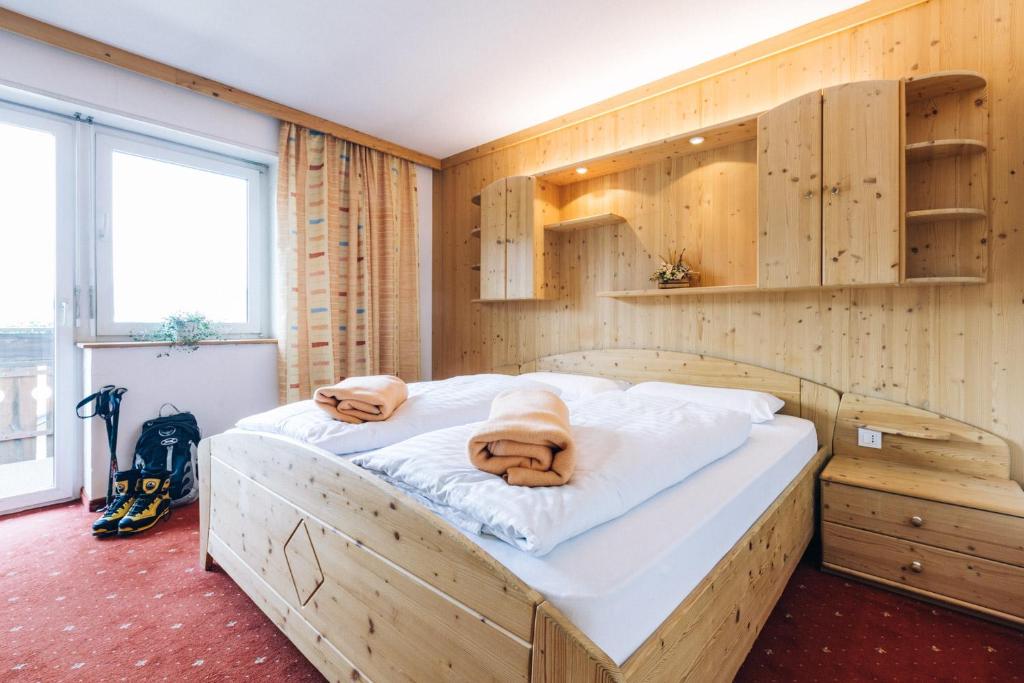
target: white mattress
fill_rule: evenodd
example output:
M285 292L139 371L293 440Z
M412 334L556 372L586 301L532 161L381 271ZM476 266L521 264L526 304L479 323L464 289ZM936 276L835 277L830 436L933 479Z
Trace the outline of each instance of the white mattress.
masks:
M548 599L618 664L624 662L724 556L813 457L818 442L812 422L779 414L773 421L754 425L745 445L625 514L563 543L543 557L535 557L494 538L470 534L466 535Z

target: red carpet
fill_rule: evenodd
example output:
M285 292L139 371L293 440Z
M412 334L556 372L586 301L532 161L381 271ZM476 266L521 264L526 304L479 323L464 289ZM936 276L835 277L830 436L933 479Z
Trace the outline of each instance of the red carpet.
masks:
M179 511L153 535L130 539L93 540L87 530L93 516L78 505L68 505L0 519L0 681L320 681L320 676L222 572L200 572L197 563L197 505ZM1024 633L820 573L809 564L800 566L737 679L744 682L795 681L1024 681Z

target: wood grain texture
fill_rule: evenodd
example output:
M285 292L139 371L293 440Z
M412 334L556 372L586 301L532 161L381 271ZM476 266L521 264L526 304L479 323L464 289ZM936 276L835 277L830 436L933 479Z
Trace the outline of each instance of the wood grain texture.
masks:
M938 470L903 464L875 458L868 459L837 454L832 459L822 475L824 480L864 488L878 489L911 497L948 503L966 507L1024 518L1024 492L1016 481L1003 478L961 474L945 470Z
M219 459L220 448L213 444L212 479L218 490L211 503L211 532L259 576L329 642L371 680L422 680L527 681L530 647L512 637L368 549L365 545L300 509ZM305 569L318 569L319 581L296 565L294 543L304 546Z
M875 576L906 588L924 591L937 600L945 596L973 605L1004 613L1019 620L1024 619L1024 568L967 555L915 542L874 533L825 521L822 525L823 552L826 566L839 569L848 569L864 575Z
M1024 232L1016 228L1024 222L1024 140L1017 131L1024 116L1024 92L1015 81L1024 68L1024 17L1009 0L930 0L769 56L704 75L701 80L530 139L446 168L441 174L442 219L434 225L434 377L441 377L518 363L544 355L599 348L656 348L721 356L798 375L827 386L925 408L980 427L1010 441L1013 477L1024 482L1024 422L1018 418L1024 399L1024 357L1017 352L1024 315ZM630 215L630 227L608 226L559 237L559 294L553 301L473 305L480 281L467 267L479 261L479 245L465 236L475 223L469 199L494 178L532 173L768 109L813 90L859 79L893 79L949 69L970 69L986 75L990 181L985 203L991 227L987 285L934 287L921 280L914 287L674 296L654 296L625 300L598 298L596 292L647 288L652 254L637 246L641 234ZM609 185L595 191L609 201L616 189Z
M856 487L824 480L822 484L822 518L826 521L897 537L1019 566L1024 566L1024 517L1013 516L901 495L884 491Z
M254 111L315 130L322 131L364 146L436 169L442 167L439 159L337 123L232 87L187 71L173 67L0 7L0 30L5 30L99 61Z
M822 215L821 177L822 171L822 98L820 92L815 91L773 108L758 118L758 286L764 288L806 287L821 285Z
M535 621L531 674L531 683L618 683L626 680L616 664L563 614L549 602L545 601L538 606Z
M253 433L214 436L210 440L214 457L262 486L269 488L293 505L392 562L524 640L529 639L532 629L534 606L542 600L538 594L454 529L377 478L347 462L271 436ZM294 525L286 531L285 537L293 531ZM216 507L216 495L211 504Z
M836 423L834 446L836 454L856 456L862 459L878 459L893 463L983 477L1008 478L1010 471L1010 458L1008 446L1002 438L973 426L923 409L846 392L842 398ZM873 427L884 433L880 450L857 446L859 427Z
M822 283L830 285L897 282L900 276L902 208L900 189L902 159L901 128L900 83L889 80L855 82L827 88L823 91L822 137L823 159Z
M507 269L506 247L507 213L507 180L503 178L489 184L481 190L480 221L481 239L479 268L480 276L480 297L487 299L504 299L506 295Z

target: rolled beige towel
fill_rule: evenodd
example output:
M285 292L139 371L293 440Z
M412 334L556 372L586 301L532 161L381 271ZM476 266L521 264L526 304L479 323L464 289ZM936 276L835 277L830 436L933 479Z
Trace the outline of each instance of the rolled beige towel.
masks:
M317 406L336 419L353 424L358 424L369 421L382 421L388 419L408 397L408 390L405 382L397 377L389 375L350 377L334 385L318 388L314 394L314 400Z
M503 476L509 484L530 487L563 485L569 482L575 469L576 453L571 431L568 408L553 392L533 389L517 389L502 393L493 400L488 420L481 424L469 440L468 448L470 463L482 471Z

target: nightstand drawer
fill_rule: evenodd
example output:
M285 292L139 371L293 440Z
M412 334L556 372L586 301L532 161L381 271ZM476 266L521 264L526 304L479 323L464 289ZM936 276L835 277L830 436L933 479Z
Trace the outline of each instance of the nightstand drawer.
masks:
M871 577L875 577L899 586L925 593L934 598L949 598L1024 619L1024 568L974 557L918 543L824 521L822 525L824 564L827 568L852 571Z
M911 540L968 554L1024 567L1024 518L841 484L822 481L822 520Z

